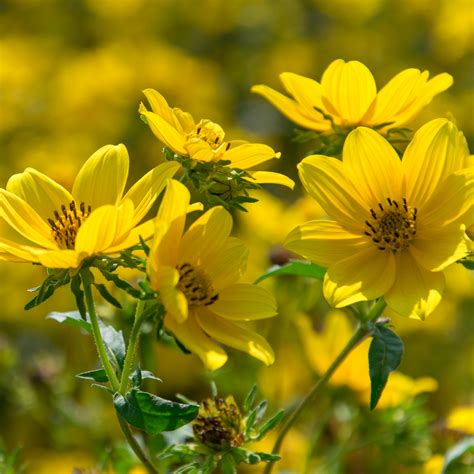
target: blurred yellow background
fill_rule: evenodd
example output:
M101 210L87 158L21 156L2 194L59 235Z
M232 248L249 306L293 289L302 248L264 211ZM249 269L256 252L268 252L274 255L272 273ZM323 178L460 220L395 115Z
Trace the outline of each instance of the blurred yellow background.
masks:
M277 75L287 70L319 80L322 72L334 58L361 60L373 73L379 88L398 72L411 66L434 73L448 72L454 76L454 86L433 100L412 125L413 129L434 117L445 116L455 120L471 144L474 137L473 103L474 91L473 56L474 14L471 0L54 0L3 0L0 4L0 181L3 188L11 175L35 167L68 187L84 160L103 144L124 142L131 156L131 179L137 178L164 158L159 144L137 114L142 90L151 87L161 92L171 105L222 124L229 138L243 138L270 144L283 155L273 169L296 179L296 164L311 147L292 142L294 126L262 99L248 91L253 84L263 83L282 91ZM44 275L39 267L1 263L0 268L0 438L9 450L22 445L21 459L29 464L27 473L70 473L73 467L92 467L120 437L107 395L74 378L74 374L96 367L93 343L74 329L43 320L49 310L73 310L73 301L64 288L45 304L27 313L22 309L29 296L25 289L39 285ZM443 439L444 419L455 406L473 404L474 360L473 280L459 265L451 270L446 297L434 315L424 322L393 318L394 325L405 341L406 351L400 371L411 377L433 376L440 388L428 397L431 437L412 467L400 467L395 460L385 472L421 472L422 464L457 437ZM309 302L289 302L291 282L277 281L282 315L260 326L273 341L278 359L274 369L264 369L240 354L216 376L220 385L240 398L258 376L262 392L275 410L309 387L315 375L302 351L294 311L310 312L316 328L324 326L326 307L320 300L318 284L305 282L316 296ZM271 188L277 195L261 194L262 200L244 216L239 216L239 232L251 249L250 279L270 265L268 257L271 246L281 240L295 224L320 211L297 200L302 192L299 184L294 192ZM180 391L195 400L209 394L208 376L194 357L161 346L157 353L157 373L165 382L152 388L165 397ZM377 462L368 463L365 471L351 470L349 460L382 456L362 447L321 473L379 472ZM314 472L323 453L316 447L307 472ZM328 426L335 430L346 419L340 409ZM240 370L247 375L243 387L232 381L234 372ZM290 472L301 472L301 464L288 463ZM331 396L337 410L339 393Z

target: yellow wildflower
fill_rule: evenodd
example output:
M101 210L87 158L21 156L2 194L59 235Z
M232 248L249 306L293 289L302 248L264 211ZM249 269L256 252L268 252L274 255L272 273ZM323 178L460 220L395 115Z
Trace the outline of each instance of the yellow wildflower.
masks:
M380 129L386 131L403 125L411 120L438 94L449 88L454 80L448 73L442 73L429 80L429 72L416 69L406 69L395 76L377 93L375 81L369 69L359 61L346 62L339 58L330 64L323 74L321 83L306 77L288 72L281 73L280 78L287 91L293 96L294 100L264 85L254 85L251 90L265 98L289 119L301 127L319 132L330 130L333 124L322 115L331 116L335 125L351 128L361 125L371 127L388 124Z
M317 373L322 374L326 371L348 342L353 333L353 329L346 315L341 311L333 311L327 314L323 330L319 332L313 330L310 318L302 314L297 317L296 321L307 357L312 367ZM332 375L330 383L336 386L347 386L357 392L363 403L368 404L370 399L370 386L368 354L371 340L367 338L353 350ZM398 371L390 374L387 384L377 406L380 408L396 406L411 399L420 393L437 391L438 385L437 381L430 377L423 377L414 379Z
M450 411L448 415L446 420L446 424L447 428L465 433L470 435L474 435L474 406L469 406L459 406Z
M276 152L269 145L249 143L242 140L225 141L225 133L221 126L207 119L203 119L196 123L191 114L178 108L171 108L163 96L153 89L147 89L143 91L153 111L148 111L142 102L138 111L145 117L150 128L156 137L176 154L201 162L217 162L223 160L230 161L229 167L246 170L256 183L267 183L278 184L293 188L295 183L287 177L279 173L264 171L252 171L248 169L275 158L279 158L281 154Z
M311 156L304 159L298 166L302 182L311 196L316 199L332 220L314 220L297 227L287 237L285 247L328 268L323 285L325 298L335 307L343 307L359 301L371 300L384 296L388 306L400 315L423 318L431 312L440 301L445 279L442 270L466 254L465 224L469 224L474 218L472 211L474 192L474 168L462 169L467 149L464 137L450 121L438 119L428 123L417 132L406 150L402 161L384 138L371 129L361 127L351 132L345 142L342 161L324 156Z
M244 321L271 317L276 314L276 306L273 296L265 289L258 286L237 282L246 267L247 249L240 240L229 236L232 228L232 217L222 206L213 207L199 218L184 233L184 223L190 200L190 194L186 187L174 180L170 180L156 219L156 231L148 262L148 271L151 287L159 293L167 312L165 324L187 348L199 356L209 370L214 370L226 363L227 354L214 340L245 352L269 365L274 361L273 351L265 339L245 326Z
M159 165L144 176L123 196L129 169L129 157L125 146L121 144L116 146L108 145L99 149L83 165L76 178L71 192L45 175L32 168L28 168L22 173L14 175L8 181L6 189L0 189L0 215L20 236L13 242L0 236L0 260L40 263L48 268L79 268L84 259L95 255L115 253L139 243L139 236L149 239L154 231L153 220L139 225L164 187L167 179L173 176L179 167L177 163L169 162ZM24 244L24 238L36 245Z

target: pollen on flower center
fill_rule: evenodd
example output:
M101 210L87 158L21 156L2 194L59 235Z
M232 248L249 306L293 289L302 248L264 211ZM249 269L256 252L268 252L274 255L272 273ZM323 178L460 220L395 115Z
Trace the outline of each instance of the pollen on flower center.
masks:
M218 299L218 295L215 291L209 278L203 270L188 263L184 263L176 267L179 272L179 280L177 288L183 292L188 302L189 307L208 306L214 303Z
M224 142L225 131L217 124L207 119L203 119L198 123L193 131L188 135L188 139L197 139L202 140L209 144L211 148L216 149L220 147Z
M48 218L53 238L61 249L74 249L75 242L78 230L87 218L91 212L91 206L86 206L83 202L77 207L74 200L70 202L68 208L64 205L61 206L61 212L54 210L54 218Z
M385 203L378 203L378 210L370 209L371 218L365 222L367 229L364 233L371 238L379 250L390 250L394 253L407 248L410 242L416 235L416 229L417 209L408 206L404 197L401 204L394 200L387 198Z

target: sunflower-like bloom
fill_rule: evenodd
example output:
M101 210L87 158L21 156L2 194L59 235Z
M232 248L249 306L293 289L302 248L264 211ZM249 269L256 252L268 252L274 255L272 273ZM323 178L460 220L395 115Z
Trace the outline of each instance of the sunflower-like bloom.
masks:
M11 241L0 236L0 260L39 263L49 268L78 268L85 259L98 254L113 254L139 243L139 237L150 238L154 230L153 219L139 225L166 184L167 179L171 178L180 166L175 162L165 162L144 175L123 197L129 169L129 157L126 147L121 144L116 146L108 145L99 149L84 163L75 180L71 192L45 175L32 168L28 168L22 173L14 175L9 179L6 189L0 189L0 215L18 235L18 239ZM29 240L31 244L24 244L24 239Z
M216 341L245 352L269 365L274 361L273 351L265 339L245 326L245 321L273 317L276 313L276 304L274 298L266 289L251 284L237 283L245 268L248 254L247 249L239 239L229 236L232 228L232 218L226 210L219 206L210 209L200 217L184 232L185 217L189 208L190 194L186 187L174 180L170 180L156 219L156 231L148 261L148 275L152 289L158 292L166 310L165 324L187 348L198 355L209 370L215 370L224 365L228 355Z
M188 157L199 162L217 162L223 160L230 161L229 167L246 170L256 183L265 183L278 184L293 188L295 183L289 178L279 173L264 171L252 171L248 169L275 158L280 158L281 154L276 152L269 146L261 144L248 143L242 140L230 141L225 141L225 133L221 126L207 119L203 119L196 123L191 114L178 108L171 108L163 96L153 89L147 89L143 91L153 111L148 111L142 102L138 111L144 116L154 135L175 153L181 156Z
M384 138L371 129L360 127L349 134L344 145L342 161L324 156L308 156L298 166L301 180L307 191L323 208L331 220L314 220L297 227L287 237L284 246L327 268L323 289L326 298L334 307L342 307L360 301L372 300L383 296L389 307L401 315L422 318L433 310L440 300L444 285L443 269L466 254L465 226L473 222L474 180L474 168L463 168L468 151L464 137L450 121L438 118L420 128L407 148L402 161Z
M453 81L452 76L446 73L439 74L428 81L429 72L412 68L404 70L391 79L378 93L373 75L365 65L357 61L346 62L340 58L330 64L323 74L321 83L294 73L286 72L280 75L281 82L294 100L264 85L254 85L251 90L265 98L290 120L303 128L320 132L332 129L332 124L324 115L331 116L333 123L338 126L351 128L361 125L369 127L378 127L381 132L402 126L414 118L431 101L433 97L449 88Z

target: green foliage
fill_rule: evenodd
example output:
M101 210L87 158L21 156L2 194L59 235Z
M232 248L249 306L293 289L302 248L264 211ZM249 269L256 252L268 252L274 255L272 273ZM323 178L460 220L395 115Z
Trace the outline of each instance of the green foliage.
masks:
M141 391L135 388L133 388L125 397L117 393L114 397L114 405L119 415L129 424L144 431L149 434L154 435L162 432L175 430L193 420L198 414L199 406L197 405L178 403L163 399L150 393Z
M378 402L388 380L389 374L397 368L400 364L404 349L403 343L399 336L382 324L376 324L373 333L372 340L369 351L369 371L371 383L371 391L370 408L374 409Z
M14 449L10 454L0 445L0 474L23 474L26 470L26 466L19 463L19 456L21 449L19 448Z
M318 265L308 261L298 260L294 260L282 266L278 265L272 266L255 280L255 285L266 279L272 277L285 275L290 276L302 276L304 277L322 280L326 272L326 269Z
M468 437L461 440L449 450L446 454L442 472L441 474L467 474L471 472L474 467L474 437Z
M38 291L38 294L25 305L24 309L27 310L31 309L39 305L45 301L52 296L57 289L63 286L68 284L71 280L68 270L48 270L48 275L41 285L35 288L28 289L29 292L34 292Z

